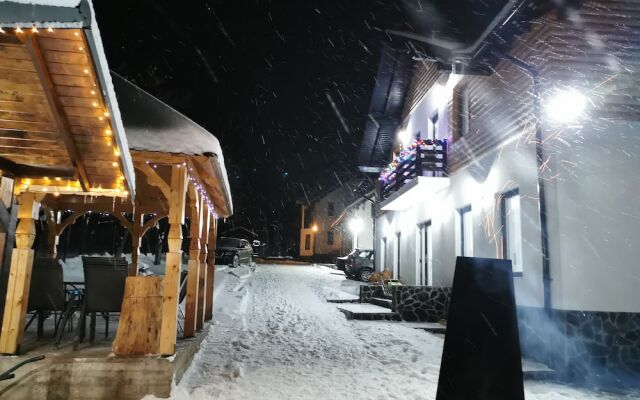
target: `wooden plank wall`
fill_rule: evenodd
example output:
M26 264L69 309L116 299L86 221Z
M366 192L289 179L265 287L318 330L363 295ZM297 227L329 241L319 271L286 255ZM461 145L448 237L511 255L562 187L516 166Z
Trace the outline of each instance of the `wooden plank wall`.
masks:
M640 21L640 6L628 1L615 0L585 1L578 10L570 12L566 19L560 19L553 13L548 14L533 23L530 31L515 41L511 54L538 68L542 84L542 101L551 96L556 89L576 89L585 94L591 101L590 117L611 120L640 121L640 115ZM502 61L495 67L495 73L488 77L476 76L465 77L457 86L468 85L470 101L470 130L465 139L453 143L450 152L449 172L454 172L468 164L475 157L479 157L511 139L528 142L533 134L535 117L532 113L532 81L530 76L507 61ZM449 121L451 132L458 132L458 122L455 97L448 104L450 117Z

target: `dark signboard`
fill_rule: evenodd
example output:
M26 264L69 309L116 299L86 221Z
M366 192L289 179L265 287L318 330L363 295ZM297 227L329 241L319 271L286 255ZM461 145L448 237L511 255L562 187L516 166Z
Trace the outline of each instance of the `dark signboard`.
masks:
M511 261L507 260L464 257L458 257L454 277L436 400L524 400L522 369Z

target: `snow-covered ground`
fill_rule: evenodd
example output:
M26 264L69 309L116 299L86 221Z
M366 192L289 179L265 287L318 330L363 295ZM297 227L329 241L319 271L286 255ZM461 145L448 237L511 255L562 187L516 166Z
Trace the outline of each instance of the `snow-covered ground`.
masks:
M417 399L435 399L443 338L402 324L377 321L350 321L332 304L326 302L326 298L357 293L357 284L332 273L329 268L317 266L275 266L259 265L254 268L228 269L215 304L214 324L193 363L178 386L174 388L172 398L176 400L227 399ZM638 399L633 395L621 396L591 392L555 384L525 381L526 400L603 399Z

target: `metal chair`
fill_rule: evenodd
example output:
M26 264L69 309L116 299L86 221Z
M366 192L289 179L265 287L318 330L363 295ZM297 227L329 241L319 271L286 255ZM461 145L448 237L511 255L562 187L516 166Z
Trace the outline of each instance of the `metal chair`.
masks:
M54 317L54 337L57 334L60 322L67 319L70 315L70 309L67 302L65 293L62 267L56 259L44 258L36 258L33 264L27 310L35 312L25 327L25 331L37 316L38 319L37 336L39 340L43 335L43 327L45 319L53 313ZM58 312L62 313L59 319L56 318Z
M82 256L85 281L85 289L80 318L74 343L74 348L84 339L85 331L85 320L88 313L91 317L90 334L90 342L94 341L95 335L96 313L100 313L105 320L105 338L108 337L109 317L110 312L119 313L124 295L125 283L128 272L128 263L124 257L88 257Z

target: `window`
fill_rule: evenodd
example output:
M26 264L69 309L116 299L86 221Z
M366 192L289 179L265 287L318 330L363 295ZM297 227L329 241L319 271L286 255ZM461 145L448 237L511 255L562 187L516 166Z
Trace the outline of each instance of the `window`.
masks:
M329 202L327 208L327 212L328 216L334 216L335 214L335 206L333 202Z
M311 246L311 236L310 234L306 234L305 237L305 250L310 250Z
M333 231L327 231L327 244L329 245L333 245L334 243L334 236Z
M386 256L387 238L385 237L381 239L380 252L380 261L379 265L380 267L379 271L381 272L385 270L386 268Z
M429 221L417 226L416 245L416 260L417 266L416 280L418 285L428 286L432 286L432 233L431 222Z
M428 125L427 139L434 139L437 137L438 127L438 111L437 111L429 118Z
M457 118L458 124L457 131L458 137L462 137L466 135L469 131L470 114L469 107L469 91L468 87L464 86L457 90Z
M511 260L514 274L522 274L523 270L522 240L521 227L521 211L519 189L514 189L502 195L501 204L501 215L503 231L502 237L503 241L503 258Z
M460 243L459 251L461 256L469 257L473 257L473 225L472 210L471 205L469 205L460 209L459 210L459 239L460 237L459 245Z
M394 249L393 272L393 279L400 279L400 270L399 272L401 255L400 246L401 233L397 231L396 235L396 238L394 242Z

